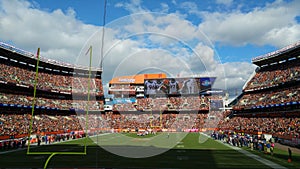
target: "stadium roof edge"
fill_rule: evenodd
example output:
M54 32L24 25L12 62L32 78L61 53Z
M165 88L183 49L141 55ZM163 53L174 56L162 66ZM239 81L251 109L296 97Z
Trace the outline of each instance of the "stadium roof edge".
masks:
M1 49L6 50L12 53L14 53L19 55L24 56L25 60L29 61L30 60L37 60L36 55L32 53L8 44L4 43L5 42L0 42L0 48L3 48ZM42 56L40 57L40 61L46 63L44 64L54 65L63 68L73 69L80 70L89 70L89 67L85 66L72 64L63 62L60 62L52 59L48 59ZM101 71L102 73L102 69L101 68L91 67L91 71L95 72L96 71Z
M300 49L300 41L299 41L295 43L287 46L275 51L262 55L256 57L252 59L252 63L257 65L258 66L267 65L271 63L278 62L284 60L286 60L293 57L298 57L298 56Z

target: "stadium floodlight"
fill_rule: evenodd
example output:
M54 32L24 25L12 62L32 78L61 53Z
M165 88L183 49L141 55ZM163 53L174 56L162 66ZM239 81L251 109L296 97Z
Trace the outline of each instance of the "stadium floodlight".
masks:
M85 122L86 127L85 132L86 134L84 140L84 151L82 152L58 152L54 151L54 152L49 151L45 152L40 152L36 151L34 152L30 151L30 138L32 133L33 123L34 114L36 99L36 89L38 81L38 72L40 57L40 48L38 48L37 52L37 56L36 71L34 85L34 92L32 104L32 109L30 125L28 137L27 155L50 155L47 159L44 165L44 168L47 168L47 166L51 158L56 155L86 155L87 153L87 149L88 129L88 120L89 104L86 104L86 124ZM90 100L90 92L91 70L92 50L92 46L90 46L87 51L85 55L89 54L89 58L90 60L89 64L88 77L88 93L87 91L88 103Z

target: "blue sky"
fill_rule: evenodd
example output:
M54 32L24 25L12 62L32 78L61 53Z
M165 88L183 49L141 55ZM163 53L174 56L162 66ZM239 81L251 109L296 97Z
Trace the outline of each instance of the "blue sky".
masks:
M265 8L266 5L274 3L274 0L257 1L237 0L219 0L205 1L193 0L189 1L163 0L156 1L148 0L136 1L142 9L153 12L174 13L178 12L182 15L186 14L185 18L195 25L200 24L203 19L199 16L201 12L221 12L230 13L238 10L243 13L247 13L251 12L256 8ZM86 1L82 0L64 0L60 1L46 0L32 0L31 3L35 6L42 10L50 12L59 9L63 11L68 11L71 7L76 13L76 18L86 24L90 24L99 26L103 26L103 18L104 0L90 0ZM219 51L219 55L222 62L242 61L251 62L251 58L277 49L280 46L273 46L268 44L256 45L250 44L239 46L235 46L223 44L215 46L217 51ZM121 17L132 14L133 12L126 8L126 3L133 4L131 0L117 1L119 0L107 0L106 23L109 23ZM164 5L168 6L168 10L164 9ZM299 21L299 16L294 18ZM291 2L290 0L284 2Z
M103 79L106 83L111 77L142 72L146 70L161 70L171 75L192 76L203 75L217 76L216 87L232 91L241 91L242 87L256 68L251 63L252 58L275 50L296 42L300 40L300 1L294 0L268 0L264 1L248 0L169 0L126 0L122 1L112 0L107 0L106 21L103 49L105 55L103 61L104 67ZM11 44L28 51L33 52L40 46L43 58L44 57L74 64L88 64L83 54L90 44L94 46L94 66L98 67L101 56L104 0L98 0L0 0L0 40Z

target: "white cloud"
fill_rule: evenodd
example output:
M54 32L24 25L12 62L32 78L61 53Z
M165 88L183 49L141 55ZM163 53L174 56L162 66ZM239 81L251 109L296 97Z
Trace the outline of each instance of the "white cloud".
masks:
M232 95L233 93L234 95L237 90L240 94L242 88L249 78L250 76L254 71L256 67L256 66L250 63L246 62L229 62L231 63L226 63L222 64L218 63L215 67L215 68L216 69L205 72L199 74L200 76L204 76L217 77L216 81L213 87L214 88L219 89L223 89L227 91Z
M168 4L164 3L161 3L161 6L162 8L160 12L165 13L167 13L169 11L169 7Z
M299 40L300 38L300 26L299 24L295 24L295 25L288 26L280 28L275 28L266 33L261 39L261 45L271 42L274 46L283 47L289 44L291 44ZM285 38L282 38L283 37Z
M180 7L184 9L190 14L200 15L201 13L202 12L198 10L198 7L196 3L194 2L184 2L180 4Z
M196 60L197 58L201 60L201 61L204 65L206 70L208 71L215 70L217 65L220 63L219 58L216 57L216 54L212 47L206 46L208 45L204 45L200 43L194 48L195 53L197 54L194 59L190 59L192 60ZM194 67L199 67L199 64L195 64L194 62Z
M41 49L41 54L48 57L70 62L74 61L85 41L99 28L95 26L85 24L76 19L76 12L70 7L65 13L59 9L49 12L43 11L33 7L31 4L26 1L0 1L0 25L1 39L5 41L12 41L20 48L30 51L35 51L39 46Z
M232 62L228 63L225 63L222 65L224 69L225 75L222 77L222 75L217 76L220 77L221 77L218 82L217 80L216 86L221 85L222 85L225 83L227 91L231 94L231 96L236 94L236 92L240 93L242 88L247 81L250 77L250 76L255 70L256 66L250 63L246 62Z
M119 8L124 7L124 4L120 2L118 3L117 4L116 2L115 7Z
M148 73L161 72L165 72L171 75L175 75L179 73L179 69L188 72L190 72L189 67L182 59L174 57L172 54L165 50L157 49L137 48L128 53L124 53L121 51L127 51L127 48L121 47L122 49L117 53L121 52L123 57L119 59L116 56L114 51L108 58L113 57L117 58L110 60L104 60L104 71L104 76L109 77L138 74L138 73L148 71Z
M281 1L277 1L272 4L268 4L263 8L256 8L246 14L240 11L236 11L231 13L210 12L203 12L202 14L204 21L199 24L199 29L206 33L214 42L221 42L225 44L234 45L244 45L248 44L267 45L265 44L273 45L277 47L281 47L295 42L300 39L300 33L299 24L295 19L295 17L300 15L300 10L299 12L300 5L299 1L295 1L288 3ZM288 37L287 39L282 37Z
M108 74L117 76L134 74L149 69L160 70L176 76L178 73L182 76L189 76L197 74L205 76L216 76L217 79L215 87L225 89L230 91L241 88L254 70L255 66L250 63L242 62L228 63L222 64L216 54L216 53L203 33L194 25L183 17L173 14L160 15L160 14L146 12L141 14L134 14L123 19L127 21L119 21L115 23L112 29L118 29L117 23L122 23L123 27L119 27L119 33L125 37L132 35L133 39L122 42L113 51L109 58L115 57L112 61L115 63L106 64L107 67L104 72L104 77ZM193 45L194 41L199 42ZM182 42L187 44L184 46ZM121 57L116 57L121 55Z
M145 12L149 10L143 8L141 5L141 1L139 0L131 0L130 3L124 3L120 2L115 5L115 7L119 7L123 8L132 13L136 13Z
M134 14L129 16L127 24L122 27L126 31L130 33L128 34L150 33L156 33L166 37L178 39L184 41L190 41L194 39L198 39L198 37L194 35L197 34L197 27L194 25L189 21L173 13L169 14L153 13L141 13L139 14ZM156 41L156 43L160 43L163 44L166 42L162 41Z
M259 8L247 13L236 11L232 13L202 13L191 3L182 3L183 7L190 10L191 14L202 15L205 21L197 26L188 20L184 14L177 13L163 14L150 13L148 9L144 9L139 0L134 0L129 3L118 2L115 7L121 7L133 13L144 12L140 14L134 14L109 23L105 31L104 53L106 54L104 61L104 81L107 81L114 76L135 74L146 69L160 70L173 75L179 74L189 76L194 73L219 77L215 85L219 88L224 88L225 84L232 89L239 88L243 85L255 68L251 63L238 62L221 64L212 46L202 32L206 33L209 39L229 44L240 45L250 43L262 45L271 44L278 46L292 42L299 37L299 26L293 19L298 14L297 5L278 5L270 4L265 8ZM76 11L70 7L66 12L58 9L51 12L40 10L26 1L0 1L0 25L1 39L5 41L12 41L20 48L31 51L35 51L37 47L41 47L43 56L78 64L88 64L85 54L89 45L93 44L93 65L98 67L101 47L101 32L94 33L102 29L96 26L85 24L76 18ZM161 3L162 9L168 10L167 4ZM77 57L82 48L81 58ZM94 35L93 39L89 39L92 34Z

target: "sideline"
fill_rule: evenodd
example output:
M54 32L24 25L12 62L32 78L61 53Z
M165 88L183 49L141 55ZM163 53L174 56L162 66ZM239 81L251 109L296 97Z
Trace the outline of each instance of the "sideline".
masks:
M232 146L223 142L219 140L214 140L224 145L241 153L264 164L272 168L277 169L287 169L287 168L271 161L254 154L242 149L238 147ZM211 137L204 133L200 133L203 135L205 135L205 136L210 138Z
M28 146L28 145L24 146L24 148L20 148L9 150L5 150L7 151L0 152L0 155L6 154L14 152L23 151L21 150L25 150L29 147ZM51 145L60 143L72 141L77 140L83 139L84 138L80 138L76 139L71 139L63 141L57 142L53 142L50 144L45 144L45 142L43 142L42 141L41 146L46 145ZM112 133L101 133L101 134L90 136L88 137L96 137L110 134ZM29 148L32 149L40 147L36 145L38 144L37 143L33 143L29 145L32 146Z
M300 148L293 147L286 145L278 143L275 143L275 147L278 149L285 151L289 150L287 149L290 148L294 155L295 152L295 154L299 154L300 156Z
M242 149L238 147L232 146L228 144L224 143L223 142L219 140L214 140L221 143L226 146L231 148L241 153L258 161L272 168L277 169L287 169L287 168L271 161L254 154Z
M23 147L25 148L19 148L11 150L5 150L2 152L0 152L0 155L9 153L14 152L25 150L27 149L27 146ZM31 148L37 148L35 146Z

